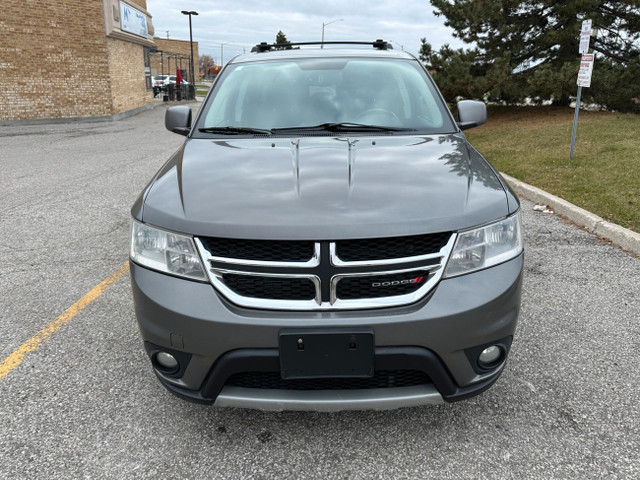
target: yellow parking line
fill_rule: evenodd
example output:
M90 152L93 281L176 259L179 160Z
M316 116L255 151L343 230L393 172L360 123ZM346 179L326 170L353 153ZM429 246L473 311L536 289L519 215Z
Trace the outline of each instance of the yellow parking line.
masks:
M54 320L44 327L32 337L19 347L0 364L0 381L5 377L24 360L25 356L30 352L34 351L54 333L67 323L102 294L112 285L128 272L130 263L126 262L117 270L81 298Z

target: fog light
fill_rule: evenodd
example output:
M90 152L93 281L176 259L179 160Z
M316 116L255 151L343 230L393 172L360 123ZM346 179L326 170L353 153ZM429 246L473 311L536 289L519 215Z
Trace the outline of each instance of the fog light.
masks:
M172 355L166 352L158 352L156 355L156 360L159 365L164 368L168 370L176 370L179 364L176 358Z
M492 366L502 357L503 353L502 347L496 345L492 345L492 346L485 348L481 353L478 358L478 363L483 367L487 367Z

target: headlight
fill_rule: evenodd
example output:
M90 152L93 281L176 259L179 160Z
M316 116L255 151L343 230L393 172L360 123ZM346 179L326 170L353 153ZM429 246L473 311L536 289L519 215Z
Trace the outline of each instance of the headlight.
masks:
M195 248L193 240L190 236L183 235L158 229L142 223L132 220L131 233L130 256L132 260L139 264L155 270L175 275L198 280L206 280L206 276L199 256Z
M504 220L476 229L459 233L449 261L445 271L445 277L449 277L467 273L490 267L514 258L523 251L523 241L520 212Z

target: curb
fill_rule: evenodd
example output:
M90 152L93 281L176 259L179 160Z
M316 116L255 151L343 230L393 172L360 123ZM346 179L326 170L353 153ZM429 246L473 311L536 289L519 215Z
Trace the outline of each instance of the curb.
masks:
M532 201L549 206L557 213L565 217L579 226L586 228L590 233L606 239L625 250L640 256L640 234L607 221L602 218L563 199L500 172L502 176L514 190L518 194Z

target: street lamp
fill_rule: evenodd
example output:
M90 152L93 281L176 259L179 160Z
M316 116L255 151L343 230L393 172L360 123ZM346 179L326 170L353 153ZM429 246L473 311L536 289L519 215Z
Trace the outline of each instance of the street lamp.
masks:
M322 27L322 37L321 48L323 48L324 40L324 32L325 26L327 26L335 22L342 21L344 20L342 19L336 19L326 23L323 22Z
M198 15L197 11L190 11L183 10L181 13L189 16L190 43L191 52L190 71L192 84L195 85L194 67L193 60L193 51L192 28L192 21L191 19L192 15Z
M392 40L390 40L390 42L395 44L401 47L401 50L404 51L404 46L401 44Z
M228 42L221 43L221 60L220 65L222 69L223 66L223 45L230 43L227 41Z

